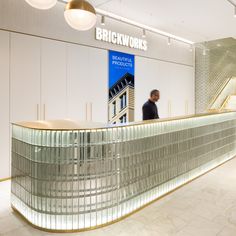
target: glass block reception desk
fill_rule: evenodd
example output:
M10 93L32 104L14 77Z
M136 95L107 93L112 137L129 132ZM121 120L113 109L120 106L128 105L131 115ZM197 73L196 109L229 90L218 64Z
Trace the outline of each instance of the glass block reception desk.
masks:
M81 126L73 121L23 122L12 125L12 196L11 201L12 207L34 226L49 231L62 232L81 231L98 227L114 222L123 218L155 200L167 193L232 158L236 155L236 112L229 112L185 117L168 120L158 120L129 124L121 126Z

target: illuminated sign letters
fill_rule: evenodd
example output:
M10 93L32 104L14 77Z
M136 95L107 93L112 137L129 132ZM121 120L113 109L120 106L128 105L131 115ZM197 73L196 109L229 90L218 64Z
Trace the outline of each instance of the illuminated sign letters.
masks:
M97 27L96 26L95 33L96 40L102 41L114 44L132 48L141 50L146 51L147 49L147 41L145 40L134 37L127 35L111 31L111 30L104 29Z

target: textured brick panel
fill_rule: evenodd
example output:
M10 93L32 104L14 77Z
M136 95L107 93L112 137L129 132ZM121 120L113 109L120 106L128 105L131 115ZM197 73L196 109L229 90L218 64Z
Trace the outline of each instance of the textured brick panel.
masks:
M226 38L228 39L217 40L204 43L200 44L196 44L196 51L195 55L196 59L195 76L196 80L195 84L196 92L196 113L202 113L207 111L208 106L219 90L228 78L236 76L236 40L232 38Z

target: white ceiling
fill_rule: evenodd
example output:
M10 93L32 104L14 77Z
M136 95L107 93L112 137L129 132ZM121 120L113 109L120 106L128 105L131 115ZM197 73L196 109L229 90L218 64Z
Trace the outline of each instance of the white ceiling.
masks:
M87 0L95 7L130 19L146 25L150 26L195 42L200 42L231 37L236 37L236 17L233 17L234 13L234 7L226 0L144 0ZM232 0L236 5L236 0Z

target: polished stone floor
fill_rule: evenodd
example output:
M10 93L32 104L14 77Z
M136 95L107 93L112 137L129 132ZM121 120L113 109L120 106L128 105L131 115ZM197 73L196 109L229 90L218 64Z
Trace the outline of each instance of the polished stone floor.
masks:
M36 236L62 235L101 236L99 235L108 236L165 236L169 235L184 236L236 236L236 157L234 159L215 169L207 174L184 186L128 218L122 221L106 227L88 232L68 234L54 234L41 231L33 228L19 218L12 210L10 206L10 181L0 182L0 236Z

